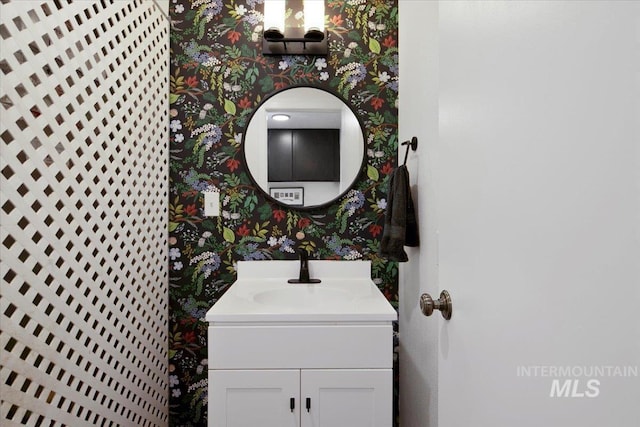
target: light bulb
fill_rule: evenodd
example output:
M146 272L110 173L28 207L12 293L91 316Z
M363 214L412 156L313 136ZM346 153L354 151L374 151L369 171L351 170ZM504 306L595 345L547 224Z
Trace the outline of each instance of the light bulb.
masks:
M304 0L304 22L305 34L313 30L317 31L324 32L325 14L325 7L324 0Z
M264 5L264 20L263 22L265 31L277 30L282 34L284 34L285 24L285 0L265 0Z

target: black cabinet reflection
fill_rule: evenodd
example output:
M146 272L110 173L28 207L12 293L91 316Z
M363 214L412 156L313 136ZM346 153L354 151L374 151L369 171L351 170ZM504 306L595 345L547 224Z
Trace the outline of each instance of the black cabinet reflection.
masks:
M273 182L286 182L307 181L340 182L340 129L268 129L268 181Z

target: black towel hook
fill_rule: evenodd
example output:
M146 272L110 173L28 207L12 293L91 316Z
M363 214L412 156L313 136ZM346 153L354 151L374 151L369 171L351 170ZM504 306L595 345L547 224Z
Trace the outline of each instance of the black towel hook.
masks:
M404 159L403 165L406 165L407 160L409 151L409 147L410 149L411 147L412 151L417 151L418 141L417 137L414 136L410 141L408 140L400 144L403 146L405 145L407 146L405 154Z

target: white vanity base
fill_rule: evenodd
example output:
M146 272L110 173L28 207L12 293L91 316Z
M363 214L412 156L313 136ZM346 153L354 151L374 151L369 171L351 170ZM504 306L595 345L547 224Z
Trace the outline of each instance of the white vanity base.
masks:
M388 427L392 425L392 325L308 325L275 326L248 325L244 326L213 326L209 328L210 356L209 385L209 427L244 427L251 426L270 427ZM212 348L211 344L219 346L219 352Z
M267 305L257 303L266 300L257 297L267 291L290 297L285 277L264 279L265 268L266 262L251 262L252 266L243 271L261 271L263 279L241 274L243 269L239 269L238 280L208 313L209 367L208 426L216 427L390 427L392 423L392 362L393 333L392 321L396 319L395 311L368 277L370 266L367 261L347 262L315 261L314 267L312 277L320 277L324 281L312 288L305 285L292 285L303 290L305 300L297 308L295 303ZM349 305L340 300L334 304L326 298L332 292L325 292L316 306L306 293L319 296L318 286L348 292ZM338 271L346 277L323 277L321 271ZM348 263L356 272L350 277ZM289 263L281 265L291 270Z

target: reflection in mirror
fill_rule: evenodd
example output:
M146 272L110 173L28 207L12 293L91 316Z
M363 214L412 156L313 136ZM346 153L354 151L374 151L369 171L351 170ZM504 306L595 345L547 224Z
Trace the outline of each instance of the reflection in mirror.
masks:
M244 136L243 150L249 172L257 186L267 195L281 204L305 208L317 207L329 203L348 191L354 183L363 165L364 157L364 139L360 123L351 109L338 97L321 89L306 87L294 87L277 93L264 101L252 116Z

